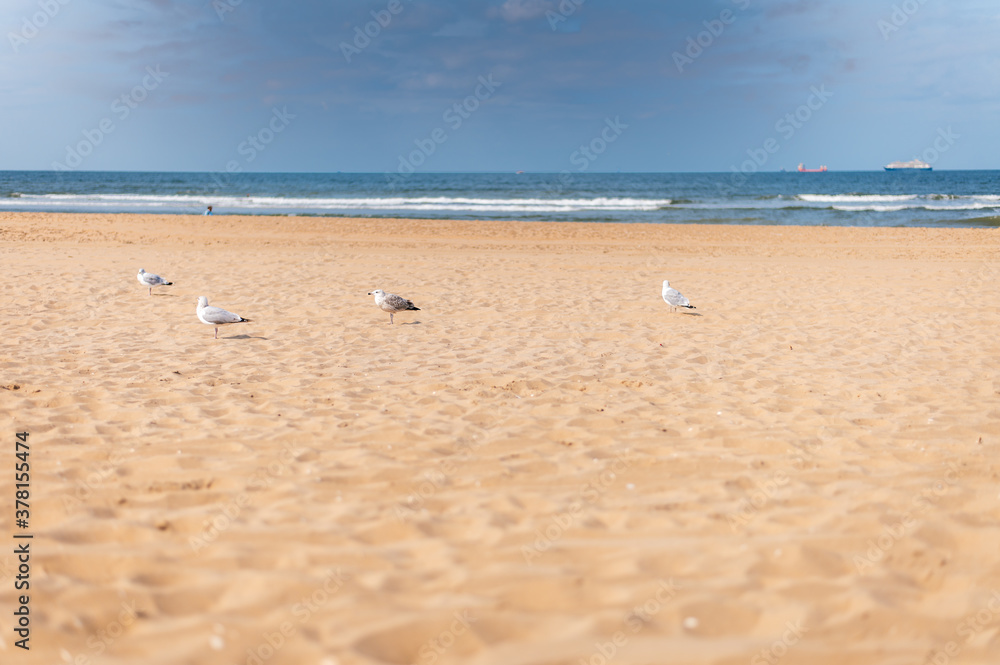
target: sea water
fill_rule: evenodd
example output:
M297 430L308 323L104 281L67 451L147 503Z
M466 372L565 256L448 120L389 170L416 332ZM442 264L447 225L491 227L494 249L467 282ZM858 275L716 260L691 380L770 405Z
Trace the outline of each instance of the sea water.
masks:
M294 215L501 220L792 225L974 227L1000 226L1000 171L776 172L747 175L731 173L417 173L403 178L378 174L115 172L70 172L0 171L0 210L17 211L200 214L211 204L216 214Z

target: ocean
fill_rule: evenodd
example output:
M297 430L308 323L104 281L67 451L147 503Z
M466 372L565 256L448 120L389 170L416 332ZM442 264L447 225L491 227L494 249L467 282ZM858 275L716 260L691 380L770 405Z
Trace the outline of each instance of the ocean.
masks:
M218 214L291 215L547 221L785 225L961 227L1000 227L1000 171L792 172L774 172L746 175L731 173L417 173L407 176L377 174L241 173L0 171L0 210L15 211L200 214L210 204Z

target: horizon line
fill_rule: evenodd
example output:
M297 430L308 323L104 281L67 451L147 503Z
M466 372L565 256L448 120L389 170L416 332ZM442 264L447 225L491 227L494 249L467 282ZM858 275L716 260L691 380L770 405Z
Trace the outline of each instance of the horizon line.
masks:
M0 173L46 173L61 174L110 173L138 173L217 174L221 171L182 170L108 169L80 170L29 169L0 169ZM390 171L338 171L246 171L234 173L220 172L229 177L265 175L395 175ZM574 176L599 175L658 175L681 174L732 175L735 171L617 171L569 171ZM433 175L562 175L566 171L532 171L528 170L512 171L427 171L410 174L410 176ZM1000 167L994 168L948 169L898 169L902 172L933 172L1000 171ZM822 173L877 173L886 172L883 167L875 169L848 169L844 170L828 169ZM764 170L749 173L737 172L747 177L759 174L771 174L784 173L800 175L803 173L793 169Z

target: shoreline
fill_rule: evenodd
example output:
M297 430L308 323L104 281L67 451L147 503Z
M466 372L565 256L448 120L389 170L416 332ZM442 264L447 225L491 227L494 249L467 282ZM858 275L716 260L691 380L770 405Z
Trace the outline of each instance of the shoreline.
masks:
M408 220L454 222L549 224L607 224L663 226L732 226L794 228L861 228L884 229L890 228L915 229L975 229L984 230L1000 228L1000 215L986 215L978 217L960 218L944 223L907 225L893 224L854 225L850 224L791 224L769 223L748 224L740 221L729 221L725 218L680 222L643 221L623 222L614 220L598 221L515 219L496 218L480 220L469 217L454 218L450 217L425 218L390 215L383 216L377 215L359 216L313 213L222 213L214 213L211 217L229 217L279 219L283 218L336 220L340 219L363 220ZM77 211L21 211L0 209L0 215L62 215L85 216L109 216L126 215L150 217L203 217L201 213L178 212L174 213Z
M990 228L1000 227L1000 171L943 172L934 174L892 174L884 171L822 174L760 173L748 178L731 173L601 174L586 173L532 174L419 174L391 186L378 174L240 174L239 178L222 184L192 173L88 173L57 178L43 174L7 174L0 196L18 193L20 198L0 198L7 208L29 212L36 206L49 208L52 214L109 214L130 211L136 214L201 214L210 204L219 213L337 217L363 215L378 218L418 217L560 222L571 221L707 224L871 225L879 227Z
M970 227L916 227L773 225L619 222L585 222L369 217L294 215L242 215L218 214L210 216L177 214L4 212L0 210L0 224L11 224L13 229L26 224L51 222L53 218L63 217L100 228L112 228L115 221L132 222L142 220L142 224L169 227L173 221L178 231L193 231L201 237L207 228L226 234L234 233L233 223L258 232L304 232L312 234L346 235L350 237L364 236L372 226L378 233L390 230L397 232L410 231L415 238L429 230L446 231L458 237L501 236L501 229L514 230L513 238L557 238L563 235L613 241L616 235L646 239L661 239L665 236L678 236L686 240L701 240L721 235L739 239L759 239L774 242L786 233L819 236L818 242L825 242L839 235L854 235L871 242L882 239L910 241L920 236L934 242L950 234L983 234L976 239L993 245L992 228ZM283 221L279 230L265 222ZM324 226L309 226L314 222L326 222ZM560 229L562 233L552 233L552 226Z

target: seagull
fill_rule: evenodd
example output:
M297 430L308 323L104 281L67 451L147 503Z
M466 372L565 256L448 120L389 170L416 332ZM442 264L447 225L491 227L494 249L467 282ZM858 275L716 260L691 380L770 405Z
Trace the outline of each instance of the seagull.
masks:
M149 294L150 296L152 287L160 285L167 286L172 285L172 282L167 281L158 275L150 273L146 273L141 267L137 275L137 280L143 285L149 287Z
M251 321L238 315L220 308L208 305L207 297L202 296L198 298L197 315L200 321L205 324L215 326L215 339L218 339L218 330L220 326L230 324Z
M384 311L390 313L390 324L393 324L393 319L394 313L409 310L420 311L411 301L403 298L395 294L385 293L381 288L368 293L368 295L373 295L377 306Z
M688 299L675 289L671 288L668 281L663 280L662 295L663 299L671 308L671 312L675 311L677 307L682 307L692 309L696 308L690 304Z

